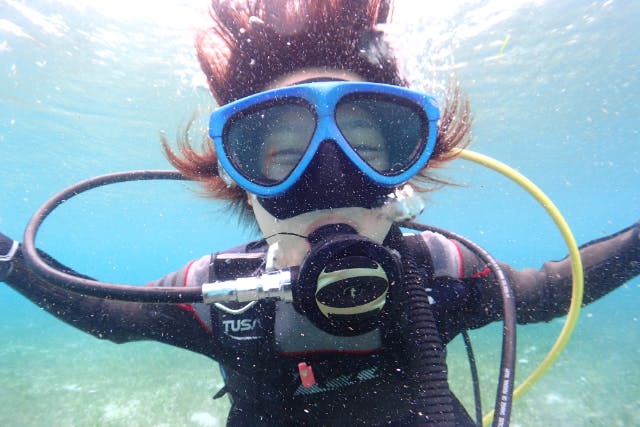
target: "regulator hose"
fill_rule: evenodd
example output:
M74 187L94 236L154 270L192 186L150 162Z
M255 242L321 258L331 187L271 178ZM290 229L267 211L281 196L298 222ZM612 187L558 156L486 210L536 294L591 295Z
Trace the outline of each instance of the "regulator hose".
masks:
M23 252L27 264L45 279L72 292L107 299L148 303L197 303L203 300L201 287L156 287L150 288L97 281L68 274L49 265L43 260L35 245L36 235L43 222L54 209L71 198L94 188L120 182L147 180L187 180L178 171L160 170L141 170L107 174L82 181L59 192L44 203L31 218L24 233ZM407 326L408 334L404 337L407 344L416 350L410 352L410 379L416 386L417 400L422 402L424 420L430 424L448 425L453 419L451 397L447 382L443 345L440 341L424 287L411 256L405 256L405 269L408 273L407 288L402 292L396 292L396 298L404 309L400 311L400 322ZM494 419L494 426L507 425L510 414L510 396L513 379L512 370L506 369L511 363L511 357L503 358L499 391L496 407L499 416ZM429 229L464 242L471 248L478 246L454 233L417 223L408 223L402 225L420 231ZM487 259L493 259L479 247L477 252L486 254ZM515 337L506 346L515 346ZM500 271L498 266L494 271L499 278ZM505 340L503 340L503 356L505 350ZM403 317L405 312L409 317Z
M516 347L516 328L517 324L515 300L511 287L503 271L495 259L486 251L478 245L461 235L436 227L413 222L408 222L401 225L417 231L430 231L441 234L450 239L460 241L476 254L491 270L495 276L501 291L503 302L503 328L502 355L500 369L500 375L496 395L493 422L494 427L508 426L510 418L513 395L515 371Z
M63 288L80 294L102 298L149 303L191 303L202 302L202 293L200 287L188 287L174 288L168 287L156 288L119 284L97 281L68 274L49 265L42 259L35 246L36 235L42 223L55 208L77 195L84 192L97 187L120 182L148 180L187 180L179 172L164 170L142 170L116 173L95 177L75 184L57 193L43 204L35 213L30 220L25 230L22 249L25 260L30 267L45 279Z
M396 286L392 296L396 303L394 308L395 318L403 338L403 348L408 358L407 388L413 392L413 401L419 425L450 427L455 426L455 415L453 409L453 400L448 382L444 347L440 338L423 279L420 275L414 258L402 240L400 230L396 227L397 238L403 264L403 279Z
M158 287L151 288L102 282L72 275L58 270L44 261L36 248L35 239L39 228L48 215L58 206L78 194L97 187L119 182L146 180L187 180L178 171L157 170L144 170L117 173L95 177L76 184L56 194L37 210L30 220L25 230L22 250L26 263L37 273L52 283L74 292L95 297L150 303L201 303L203 299L200 287L186 288ZM553 348L538 368L515 392L515 397L522 395L552 364L567 343L579 315L583 288L583 274L579 251L568 226L555 206L546 195L525 177L516 171L490 157L466 150L459 150L460 157L493 169L517 183L532 195L549 213L564 237L571 259L573 282L572 301L565 325ZM491 268L501 286L504 301L503 354L495 410L485 416L484 425L488 424L493 417L493 426L508 426L513 390L515 351L515 313L515 305L506 278L495 261L484 250L468 240L448 231L415 223L408 223L402 225L417 230L431 230L461 241L476 252ZM428 321L423 325L419 314L415 314L416 329L429 328ZM407 288L420 301L424 296L414 288L415 283ZM439 347L433 343L424 343L425 346ZM414 360L415 367L421 365L420 360ZM409 312L414 316L413 307ZM448 418L444 417L442 421L447 422ZM407 270L412 271L409 263ZM420 314L420 309L415 309Z

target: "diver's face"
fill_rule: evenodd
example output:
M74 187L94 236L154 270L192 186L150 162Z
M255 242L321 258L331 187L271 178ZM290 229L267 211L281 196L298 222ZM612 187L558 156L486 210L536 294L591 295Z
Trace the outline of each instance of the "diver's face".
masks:
M324 225L335 224L348 224L361 235L381 244L389 231L392 222L380 208L347 207L315 210L285 219L277 219L266 210L255 195L248 193L248 202L252 207L258 224L270 245L277 244L278 249L275 255L275 262L277 269L300 265L310 249L309 243L305 237ZM302 120L292 111L282 117L265 138L261 153L265 175L279 180L292 170L309 141L300 141L300 135L311 135L314 129L307 129L309 122ZM352 142L357 141L354 147L365 161L377 169L385 169L389 161L389 157L385 150L383 138L374 118L367 112L357 108L341 112L340 130ZM311 70L294 74L268 88L281 87L310 79L318 70ZM330 78L334 72L336 80L361 81L358 76L346 75L341 71L323 70L319 77ZM314 197L322 198L324 189L318 189Z

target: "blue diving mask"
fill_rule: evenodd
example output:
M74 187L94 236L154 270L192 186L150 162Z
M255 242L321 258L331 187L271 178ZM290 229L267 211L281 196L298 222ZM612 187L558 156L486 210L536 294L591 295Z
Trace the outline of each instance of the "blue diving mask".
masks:
M220 164L230 179L244 189L265 200L280 198L291 190L303 176L318 153L330 142L333 147L333 152L346 159L365 180L379 188L392 189L408 181L426 165L434 149L440 113L435 101L431 96L393 85L363 82L330 81L300 84L262 92L220 107L211 114L209 134L214 142Z

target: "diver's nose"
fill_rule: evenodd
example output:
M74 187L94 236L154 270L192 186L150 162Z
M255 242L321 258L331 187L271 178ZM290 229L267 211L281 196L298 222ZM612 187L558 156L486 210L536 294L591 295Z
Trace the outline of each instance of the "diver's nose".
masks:
M361 173L349 159L343 151L334 140L328 139L322 142L314 156L305 173L301 179L306 181L307 186L317 189L325 189L329 192L338 191L343 191L348 185L347 179L353 178L354 171L356 174Z
M374 182L354 164L350 160L334 140L327 139L321 143L312 160L298 181L285 194L269 198L259 197L260 204L270 213L277 218L285 219L311 211L349 207L356 207L371 208L379 206L384 198L391 190Z

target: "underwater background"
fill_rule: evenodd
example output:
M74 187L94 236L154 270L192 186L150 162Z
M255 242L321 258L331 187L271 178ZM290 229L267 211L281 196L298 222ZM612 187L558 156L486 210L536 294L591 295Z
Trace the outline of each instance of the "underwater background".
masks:
M560 208L580 244L610 234L640 219L640 1L409 1L397 0L395 23L387 28L400 51L406 73L415 87L434 92L440 99L452 74L469 97L475 119L472 149L504 161L533 180ZM195 113L201 113L195 124L203 126L213 105L193 50L193 30L207 24L207 1L41 0L0 0L0 231L19 240L31 215L51 195L71 184L96 175L123 170L169 168L160 150L160 132L173 140ZM222 385L216 364L205 357L149 341L118 345L93 338L51 317L8 287L0 283L0 426L224 426L228 402L210 398ZM222 204L199 198L192 184L162 181L119 184L97 189L65 203L48 218L38 236L38 246L80 272L111 282L142 284L178 269L193 258L255 238ZM636 279L582 311L580 322L564 353L539 383L513 405L513 426L640 426L640 281ZM564 258L567 249L549 217L524 191L498 174L459 159L442 171L440 175L460 184L429 195L420 221L457 231L480 244L499 259L517 267L540 267L545 260ZM519 327L516 384L532 372L553 344L564 318L548 323ZM479 367L485 412L493 406L500 354L501 324L471 332ZM468 364L459 338L448 347L451 384L472 415L474 410Z

